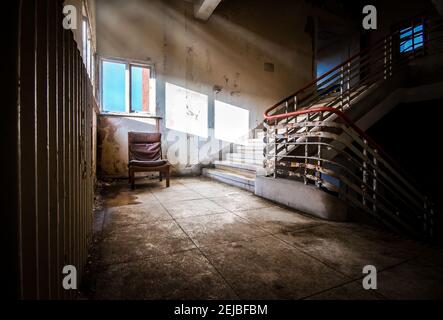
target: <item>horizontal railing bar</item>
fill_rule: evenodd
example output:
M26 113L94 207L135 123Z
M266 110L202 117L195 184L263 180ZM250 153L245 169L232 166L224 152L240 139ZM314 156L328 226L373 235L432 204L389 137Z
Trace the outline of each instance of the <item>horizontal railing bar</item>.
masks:
M334 122L324 122L320 127L331 127L340 129L344 132L354 141L358 143L362 148L366 148L368 146L360 140L361 138L349 131L346 126L340 123ZM353 146L348 143L342 142L339 135L330 133L317 133L308 137L316 137L329 138L344 144L349 148L355 153L360 156L361 159L365 159L364 158L363 154L357 150ZM389 170L395 173L396 171L393 167L388 164L379 154L379 152L375 152L371 149L367 149L371 154L377 161L385 166ZM393 174L398 177L403 184L419 198L424 199L425 197L409 183L398 174ZM302 133L298 134L292 134L292 136L297 137L307 137L306 133ZM298 144L303 146L303 142ZM372 167L372 164L369 165ZM383 172L380 173L384 174Z

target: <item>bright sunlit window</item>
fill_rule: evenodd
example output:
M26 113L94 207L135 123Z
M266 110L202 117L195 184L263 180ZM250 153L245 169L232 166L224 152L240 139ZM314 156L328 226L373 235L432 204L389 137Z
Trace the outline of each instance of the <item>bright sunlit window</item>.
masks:
M153 77L152 67L136 63L114 60L103 59L101 65L102 80L101 85L102 110L105 112L123 112L127 113L132 112L146 113L155 114L155 81Z
M83 59L84 63L92 84L94 85L95 80L94 63L94 55L95 49L94 51L93 44L91 34L91 28L89 20L86 9L83 5L82 31Z
M417 49L421 47L423 47L424 41L423 28L423 24L421 24L413 27L411 27L405 28L400 31L400 52L403 53L412 51Z

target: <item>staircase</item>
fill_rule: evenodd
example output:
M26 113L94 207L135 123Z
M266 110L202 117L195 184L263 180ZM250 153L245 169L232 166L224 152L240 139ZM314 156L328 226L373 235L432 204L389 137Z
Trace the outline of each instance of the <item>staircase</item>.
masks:
M410 66L409 62L442 53L443 25L441 19L432 20L424 16L411 18L409 28L396 30L366 50L358 53L343 63L329 71L292 95L275 104L265 112L265 164L266 176L275 179L267 182L275 187L280 179L287 188L289 180L300 186L305 185L306 190L315 190L326 193L338 199L347 206L355 208L394 230L422 238L434 240L443 236L443 222L441 213L423 189L418 186L377 143L355 124L355 115L368 113L370 109L361 110L361 102L374 93L379 93L380 89ZM294 203L295 208L303 208L304 199L300 199L300 203ZM275 195L263 192L261 193L272 200Z
M394 31L367 49L360 52L265 111L264 138L250 139L245 146L234 145L235 151L227 154L224 161L214 161L215 168L203 169L203 175L252 191L261 196L321 217L316 211L326 207L333 211L338 208L352 208L371 217L394 230L421 238L434 240L438 238L443 239L443 219L440 211L422 188L417 185L378 144L354 123L375 107L374 97L380 98L380 92L389 88L388 83L394 84L416 60L443 53L443 23L441 18L431 19L426 16L418 16L410 19L408 26ZM330 201L330 208L325 201Z
M223 182L236 186L249 191L254 192L255 186L255 178L258 173L263 172L264 160L263 150L265 146L263 139L263 133L256 138L252 139L248 139L245 145L236 144L232 146L235 152L227 153L225 155L225 160L218 160L214 162L214 168L203 168L203 175L214 179Z

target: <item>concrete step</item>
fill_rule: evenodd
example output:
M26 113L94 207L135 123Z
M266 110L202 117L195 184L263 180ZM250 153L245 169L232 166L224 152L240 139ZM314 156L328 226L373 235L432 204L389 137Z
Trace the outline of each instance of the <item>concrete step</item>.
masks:
M202 172L204 176L226 183L230 185L236 186L249 191L254 192L255 188L255 175L247 171L237 170L231 170L216 168L215 169L209 168L203 168Z
M247 139L248 144L257 144L264 143L263 140L263 138L255 138L253 139Z
M219 161L221 160L218 160L214 161L215 168L220 169L238 169L250 171L256 173L256 172L260 172L264 171L262 163L261 165L257 165L245 163L241 163L225 160Z
M266 145L265 144L264 142L249 142L243 145L238 145L240 146L252 148L262 148Z
M256 159L260 159L261 161L264 157L263 153L261 152L257 152L243 151L238 150L238 151L233 153L233 154L237 154L243 156L245 158Z
M232 162L243 163L260 166L261 165L263 165L263 159L257 159L242 157L242 155L238 153L229 153L225 155L227 160Z
M264 157L262 153L257 153L241 151L242 152L230 153L226 154L228 159L229 158L246 159L251 160L258 160L263 161ZM229 154L229 157L228 156Z
M261 146L237 146L236 148L237 152L244 151L249 152L262 153L265 145Z

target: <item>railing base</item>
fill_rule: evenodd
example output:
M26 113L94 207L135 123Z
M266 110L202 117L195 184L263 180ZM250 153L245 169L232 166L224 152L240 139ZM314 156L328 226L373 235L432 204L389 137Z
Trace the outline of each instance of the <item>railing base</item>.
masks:
M303 212L325 220L336 221L346 221L348 216L348 206L343 201L313 186L304 184L297 181L280 178L275 179L271 177L257 176L255 182L255 194L266 199Z

